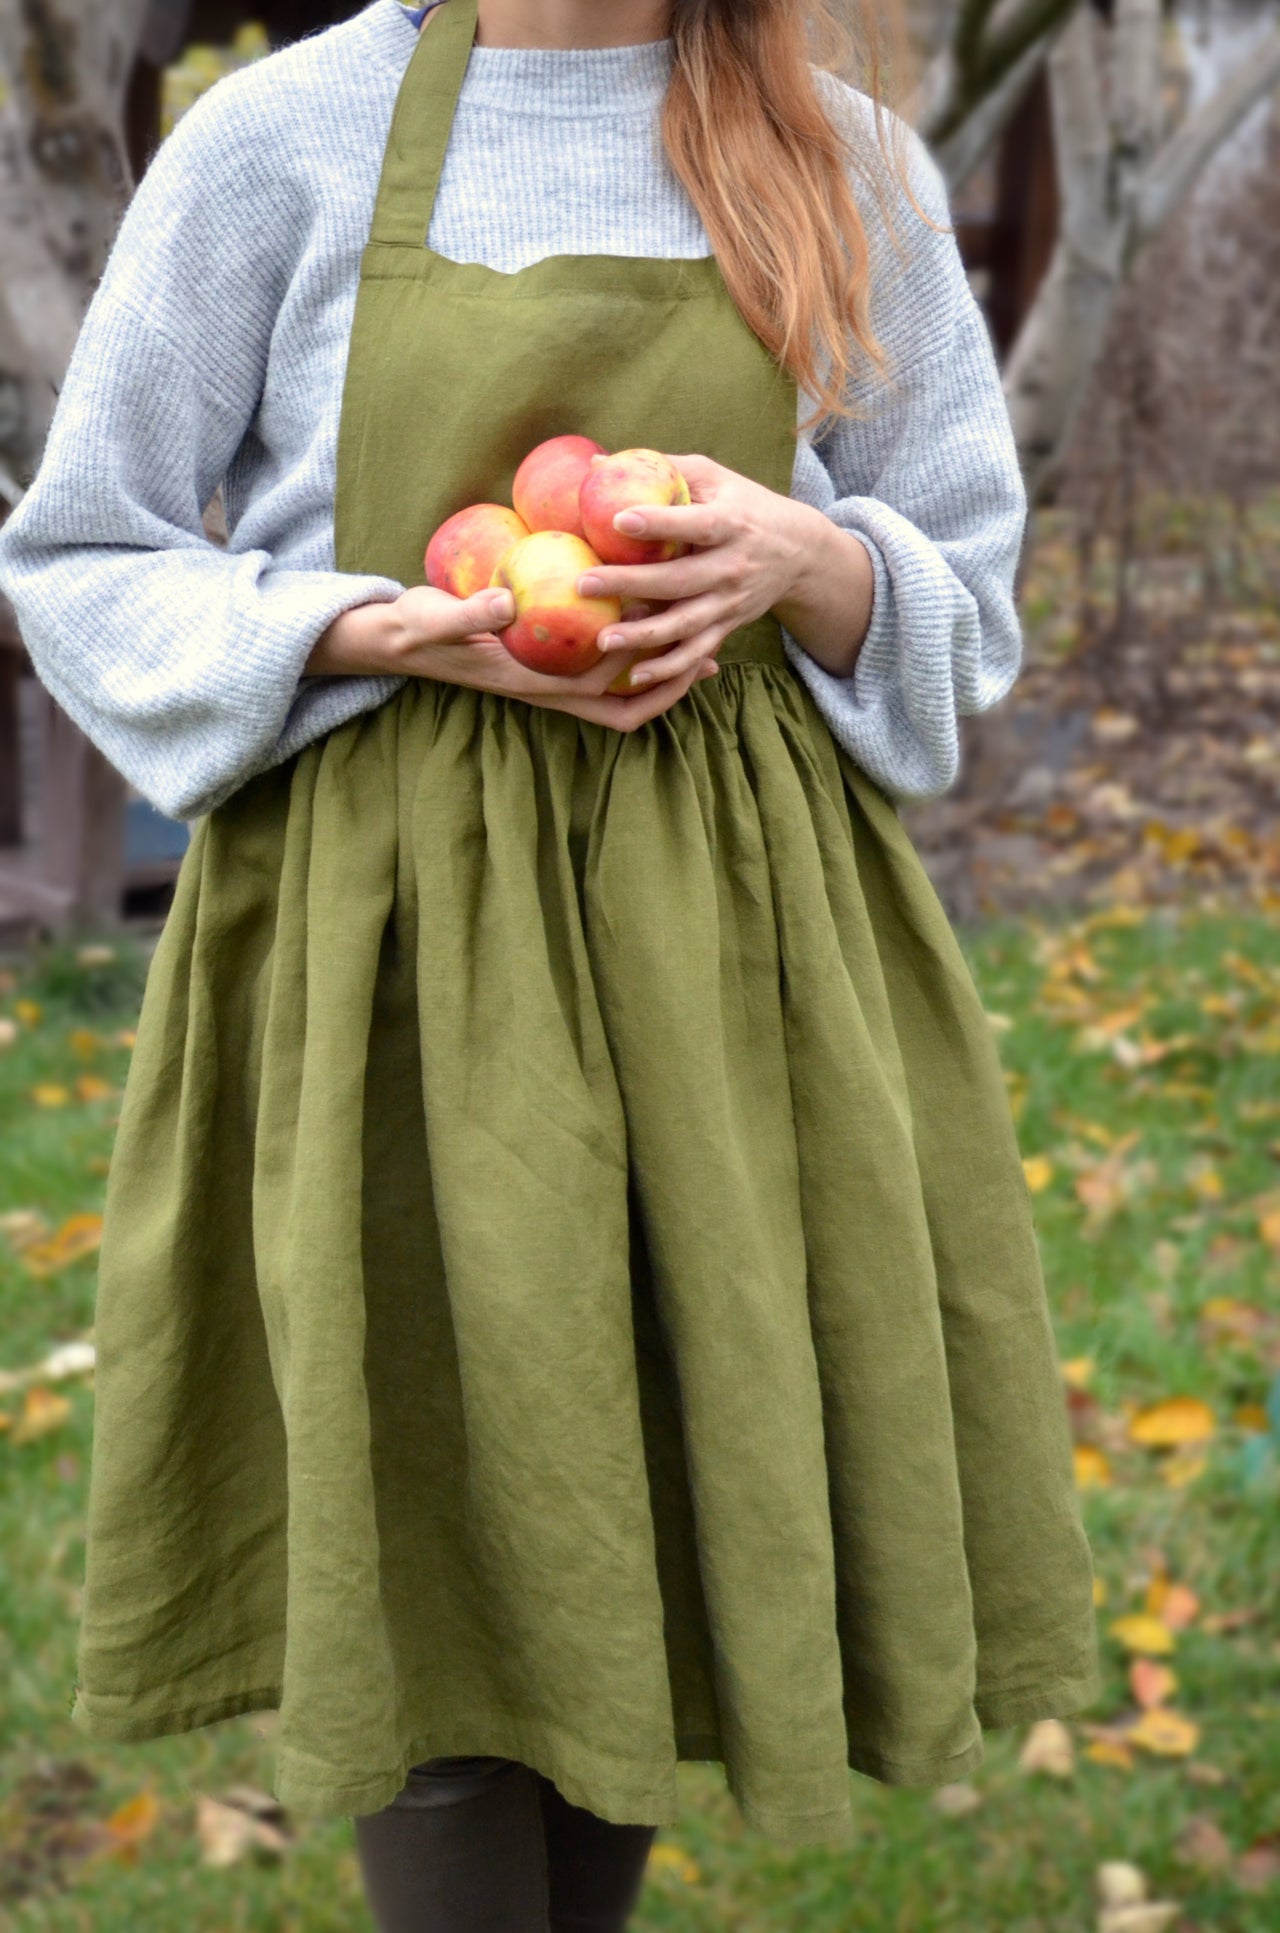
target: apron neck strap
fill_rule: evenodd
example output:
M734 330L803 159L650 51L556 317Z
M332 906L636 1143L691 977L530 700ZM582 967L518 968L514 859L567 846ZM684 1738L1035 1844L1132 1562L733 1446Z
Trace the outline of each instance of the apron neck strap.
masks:
M425 245L457 101L476 32L478 0L444 0L432 10L435 17L421 30L397 94L370 233L370 241L420 247Z

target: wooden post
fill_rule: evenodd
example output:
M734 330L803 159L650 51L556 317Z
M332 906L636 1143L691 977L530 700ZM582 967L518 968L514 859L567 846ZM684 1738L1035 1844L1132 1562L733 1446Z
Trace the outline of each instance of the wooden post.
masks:
M19 682L23 654L12 609L5 597L0 593L0 849L21 846L23 839L23 776L20 733Z
M125 781L41 686L38 701L41 735L41 847L43 879L64 897L63 925L109 928L122 924L126 787Z

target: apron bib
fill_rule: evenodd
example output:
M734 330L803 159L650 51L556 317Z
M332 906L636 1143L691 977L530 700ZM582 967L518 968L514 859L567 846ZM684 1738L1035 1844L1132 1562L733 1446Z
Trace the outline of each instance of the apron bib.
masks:
M850 1828L849 1766L889 1783L942 1784L979 1764L982 1728L1075 1711L1096 1693L1095 1611L1031 1205L993 1037L957 941L893 806L837 746L766 616L724 642L720 673L631 735L502 696L420 679L248 783L196 825L149 974L106 1192L97 1324L99 1362L76 1722L99 1738L154 1737L263 1707L279 1708L276 1793L301 1811L372 1812L424 1757L486 1753L524 1760L607 1820L664 1824L677 1816L677 1761L718 1759L751 1826L800 1843ZM449 0L420 37L399 90L356 305L339 432L337 564L420 584L430 530L469 500L508 500L516 463L541 438L576 430L608 446L700 451L786 495L794 462L795 387L735 311L715 261L556 255L511 275L437 256L424 239L476 23L475 0Z

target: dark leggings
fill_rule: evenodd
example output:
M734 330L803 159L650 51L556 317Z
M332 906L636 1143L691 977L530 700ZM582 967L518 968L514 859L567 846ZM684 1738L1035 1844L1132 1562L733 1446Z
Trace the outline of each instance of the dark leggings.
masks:
M410 1769L404 1789L384 1810L354 1819L356 1843L367 1896L379 1933L621 1933L638 1896L655 1827L609 1823L565 1800L549 1779L518 1762L494 1757L437 1758Z

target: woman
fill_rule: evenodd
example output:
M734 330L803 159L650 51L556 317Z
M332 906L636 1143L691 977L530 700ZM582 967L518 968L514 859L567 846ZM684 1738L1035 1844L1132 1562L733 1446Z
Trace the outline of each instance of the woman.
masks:
M1097 1689L1091 1585L1032 1217L996 1051L964 960L894 804L945 789L956 773L956 715L995 703L1019 663L1011 584L1025 506L989 343L958 260L940 180L912 138L903 181L879 146L870 100L810 63L802 0L452 0L427 11L374 4L222 82L186 114L135 194L77 346L39 476L3 535L0 566L41 677L108 755L162 808L197 820L148 982L107 1191L98 1316L98 1401L76 1719L95 1737L142 1738L278 1706L277 1792L291 1807L353 1816L372 1901L385 1928L621 1927L655 1826L675 1817L677 1760L719 1759L749 1824L791 1842L848 1830L850 1767L891 1784L953 1781L980 1762L982 1729L1080 1709ZM455 599L423 585L425 539L464 503L509 500L515 465L539 440L566 431L671 455L694 500L640 516L643 534L689 545L675 562L592 570L596 590L642 601L597 670L571 681L524 670L502 648L503 596ZM205 542L200 509L223 479L230 545Z

